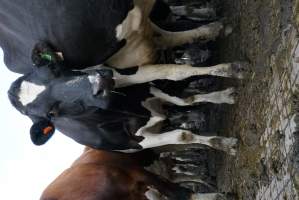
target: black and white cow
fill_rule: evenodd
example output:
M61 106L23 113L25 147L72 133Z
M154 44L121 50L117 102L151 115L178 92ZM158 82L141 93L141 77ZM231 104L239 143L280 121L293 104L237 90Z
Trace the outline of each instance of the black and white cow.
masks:
M124 89L126 100L121 101L121 91L113 91L106 95L107 88L102 87L103 83L108 82L107 86L111 88L112 81L101 75L103 71L94 70L76 71L68 70L68 57L63 51L64 67L53 69L53 66L36 68L30 73L19 79L13 84L9 92L10 99L15 107L23 113L29 116L36 123L32 126L31 133L33 141L37 144L44 144L54 132L54 125L64 133L68 135L80 143L96 148L114 150L123 150L147 148L169 144L196 143L206 144L218 149L222 149L232 154L236 153L233 147L236 143L236 139L219 137L201 137L183 129L157 135L153 134L153 128L158 128L154 132L159 132L159 124L166 119L161 104L168 103L184 106L204 101L218 103L234 103L231 97L232 89L204 95L196 95L186 99L172 97L155 88L149 88L149 91L142 100L133 100L134 104L130 109L142 110L141 115L133 111L127 111L125 102L130 102L136 96L144 97L138 93L129 96L130 87ZM120 24L115 27L116 41L127 41L126 45L114 54L106 63L115 68L127 68L133 66L139 66L137 72L132 75L123 75L112 68L115 85L115 89L160 79L180 80L197 75L212 75L228 77L240 77L239 65L231 64L224 64L203 68L196 68L189 65L149 65L155 62L157 52L157 48L164 48L194 41L199 38L204 39L214 39L222 28L221 22L211 23L189 31L171 32L161 29L151 22L149 15L158 1L154 0L135 0L133 9L129 11L127 17ZM118 96L118 101L122 104L121 108L109 103L111 96ZM55 48L55 52L59 52L59 48ZM145 112L144 108L151 113Z
M35 0L29 0L25 1L17 0L0 0L0 45L4 52L5 63L9 69L15 72L24 74L29 73L33 69L30 58L31 51L38 40L46 41L54 46L56 51L63 52L66 65L72 68L80 69L103 63L105 61L122 48L126 44L131 42L132 37L128 38L132 31L140 31L144 30L144 25L152 21L170 30L174 28L180 30L184 30L188 27L195 27L199 24L189 23L179 23L174 26L170 26L160 22L164 21L169 16L170 10L161 0L152 0L148 1L144 0L100 0L96 1L92 0L83 1L77 0L70 1L64 0L47 0L43 1ZM210 33L214 31L213 37L217 34L222 25L218 23L209 25L204 28L205 35L211 35ZM144 62L136 62L132 59L131 63L122 64L114 63L117 66L126 66L132 63L136 65L144 64ZM149 36L153 33L150 30ZM135 54L136 58L140 54ZM149 13L153 11L150 17Z
M80 143L98 149L119 150L134 151L138 149L150 148L170 144L177 144L200 143L234 154L235 150L236 139L215 136L211 137L207 137L196 135L188 131L180 129L160 134L153 134L160 132L160 125L167 118L164 113L163 104L173 104L181 106L187 106L202 102L223 103L235 103L232 96L233 90L230 88L226 90L207 94L198 94L185 99L170 96L158 89L147 85L136 85L129 76L112 75L106 69L96 70L73 71L63 67L63 61L43 66L37 66L34 71L20 78L13 83L8 93L12 104L22 113L30 117L34 123L30 131L32 141L38 145L44 144L53 135L55 127L63 133ZM189 67L184 73L173 71L174 75L181 79L197 74L206 73L206 70L214 70L216 74L222 75L226 72L216 70L212 67L202 68ZM60 60L58 56L53 60ZM39 52L34 49L33 52ZM104 89L102 85L106 85Z

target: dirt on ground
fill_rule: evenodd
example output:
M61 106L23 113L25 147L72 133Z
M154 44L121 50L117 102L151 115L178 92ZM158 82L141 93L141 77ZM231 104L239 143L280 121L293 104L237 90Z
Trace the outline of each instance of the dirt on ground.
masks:
M236 199L252 200L256 198L258 189L263 185L269 184L271 180L271 175L276 174L282 165L283 160L279 152L272 152L272 156L271 163L265 164L265 160L263 160L263 153L267 147L261 140L262 135L265 133L269 119L268 113L272 110L273 105L269 94L275 76L283 76L284 72L283 68L290 52L290 51L284 43L288 42L287 34L290 24L294 23L296 18L293 14L294 10L299 7L299 3L295 4L294 0L228 0L221 2L222 7L221 14L224 18L224 22L230 24L233 28L233 33L227 37L219 39L219 61L224 62L245 61L250 63L251 74L246 79L239 82L238 87L238 97L237 104L227 111L224 124L226 128L223 132L224 135L236 137L240 140L237 157L233 157L224 155L217 176L219 190L225 192L230 192L236 194ZM270 138L275 146L279 140L280 135L278 130L277 134L273 134ZM273 115L272 122L276 121L275 117L279 117L279 115ZM266 169L266 165L270 165L270 170ZM297 24L299 19L297 15Z

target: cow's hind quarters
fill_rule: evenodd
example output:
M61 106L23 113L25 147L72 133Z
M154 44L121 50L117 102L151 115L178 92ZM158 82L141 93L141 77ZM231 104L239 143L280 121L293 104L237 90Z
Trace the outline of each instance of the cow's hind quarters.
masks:
M42 42L38 42L34 47L32 51L31 58L34 65L38 67L50 65L52 63L57 63L59 59L59 57L48 43L41 41Z

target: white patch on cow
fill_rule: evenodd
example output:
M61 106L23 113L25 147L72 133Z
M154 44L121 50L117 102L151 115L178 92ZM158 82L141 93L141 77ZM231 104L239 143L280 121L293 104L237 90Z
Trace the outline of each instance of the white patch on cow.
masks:
M180 106L187 106L192 105L195 103L205 102L209 102L217 104L225 103L230 104L234 104L234 99L232 95L234 92L234 88L229 88L225 90L221 91L212 92L207 94L199 94L183 99L169 95L156 88L152 87L150 89L150 93L156 97L162 99L167 102Z
M166 197L163 195L156 189L152 187L148 187L148 189L145 194L146 198L149 200L166 200Z
M93 74L95 75L90 75L88 76L89 82L92 84L96 84L94 83L98 84L100 81L99 82L100 75L99 74Z
M98 93L100 85L101 76L99 74L95 74L93 75L89 75L88 77L90 84L91 82L92 91L93 95L96 95Z
M116 29L116 37L119 41L121 39L122 31L122 24L121 24L117 26Z
M142 16L141 9L137 6L135 6L128 14L124 21L116 27L115 32L116 30L116 37L119 41L126 38L130 36L133 32L138 31L139 28L142 20Z
M194 76L205 75L209 75L225 77L235 77L242 78L242 73L236 73L232 68L232 64L228 63L223 64L219 64L214 66L206 67L193 67L190 65L165 64L148 65L144 65L138 68L138 70L135 74L129 75L123 75L116 73L114 75L117 80L116 87L123 87L131 85L138 84L155 80L160 80L164 79L176 81L182 80Z
M22 104L24 106L28 105L28 104L33 102L38 96L38 95L42 93L46 88L44 85L38 85L34 83L26 81L23 81L20 87L20 90L18 96L19 96L19 100Z

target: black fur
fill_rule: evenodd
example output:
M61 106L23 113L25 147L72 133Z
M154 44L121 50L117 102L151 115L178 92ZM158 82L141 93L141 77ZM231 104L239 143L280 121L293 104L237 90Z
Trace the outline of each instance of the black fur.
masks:
M31 52L36 42L41 40L49 42L55 46L55 50L63 52L66 64L75 68L83 68L101 63L120 49L125 43L125 41L118 41L115 37L115 27L122 22L133 7L133 0L84 0L86 1L78 0L55 0L51 1L47 0L43 1L37 0L0 0L0 45L3 49L5 62L8 68L13 71L24 74L30 72L33 68L30 58Z

